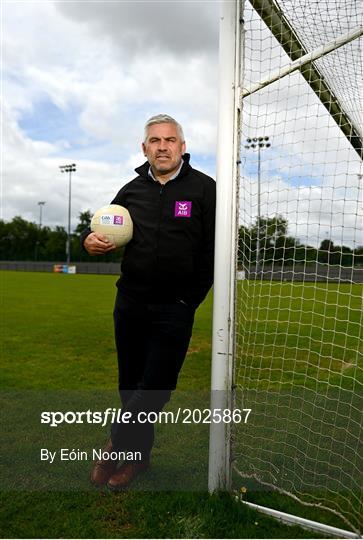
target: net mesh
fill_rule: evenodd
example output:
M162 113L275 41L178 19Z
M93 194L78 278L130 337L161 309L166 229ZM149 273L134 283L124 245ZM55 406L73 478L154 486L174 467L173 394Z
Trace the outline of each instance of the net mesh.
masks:
M301 72L294 72L244 98L242 111L239 198L239 225L236 322L235 379L235 407L253 409L246 425L236 427L233 434L233 461L239 488L252 479L254 488L273 489L292 496L305 504L327 509L357 533L362 527L363 503L362 428L363 392L362 329L363 238L362 233L362 173L359 153ZM274 33L261 8L268 4L283 16L306 53L357 27L361 20L358 1L313 2L306 0L255 1L244 5L244 68L243 87L247 88L292 61ZM314 78L317 73L344 114L344 120L356 134L362 131L361 111L362 65L359 38L313 62Z
M338 2L311 2L311 0L278 1L274 3L279 7L298 37L306 52L310 52L316 48L333 40L362 25L362 4L353 0ZM363 102L363 91L362 82L363 70L361 40L357 39L323 58L316 61L316 66L341 104L343 109L352 119L357 127L362 125L362 107L358 105Z

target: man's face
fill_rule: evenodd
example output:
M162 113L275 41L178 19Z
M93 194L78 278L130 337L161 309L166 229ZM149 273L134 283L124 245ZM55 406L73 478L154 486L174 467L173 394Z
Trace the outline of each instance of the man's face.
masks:
M150 164L154 173L159 176L168 175L172 175L178 168L181 161L181 157L185 152L185 143L181 141L177 128L174 124L169 123L153 124L149 127L148 136L146 142L142 144L142 149Z

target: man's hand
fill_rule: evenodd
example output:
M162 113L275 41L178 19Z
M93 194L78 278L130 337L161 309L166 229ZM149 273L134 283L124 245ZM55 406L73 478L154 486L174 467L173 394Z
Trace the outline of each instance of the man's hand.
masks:
M116 249L116 245L108 240L105 236L99 233L91 232L86 238L84 242L84 246L88 253L93 256L98 255L102 255Z

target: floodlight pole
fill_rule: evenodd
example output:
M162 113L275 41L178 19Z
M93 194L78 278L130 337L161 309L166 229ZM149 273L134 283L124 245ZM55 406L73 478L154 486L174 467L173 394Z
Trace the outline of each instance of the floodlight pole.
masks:
M261 153L260 155L261 149L258 145L258 218L257 235L256 258L256 277L258 277L259 273L260 251L260 240L261 232L260 234L261 222Z
M257 146L258 154L258 173L257 196L257 228L256 251L256 267L255 274L257 279L259 274L260 258L260 241L261 233L260 235L261 221L261 148L268 148L272 145L268 142L270 137L266 136L261 137L247 138L245 146L246 149L255 149Z
M72 172L76 172L76 164L72 164L66 165L60 167L62 173L67 172L69 173L69 179L68 202L68 225L67 244L66 248L67 262L68 266L70 264L71 248L71 178Z
M40 201L37 203L39 206L40 211L39 220L39 230L41 230L42 222L42 208L45 203L45 201ZM38 254L39 240L39 236L35 244L35 249L34 258L36 262L38 259Z
M42 209L46 202L44 201L39 201L38 203L40 212L39 215L39 229L41 229L42 225Z

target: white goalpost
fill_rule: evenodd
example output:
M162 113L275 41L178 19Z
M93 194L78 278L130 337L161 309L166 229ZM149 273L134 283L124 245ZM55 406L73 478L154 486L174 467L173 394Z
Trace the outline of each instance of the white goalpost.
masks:
M210 425L209 491L230 490L247 505L289 523L295 523L329 536L360 538L363 530L363 374L362 307L363 287L362 108L363 68L361 48L363 29L359 4L353 0L314 1L308 0L225 0L221 2L215 279L214 288L211 410L250 410L249 416L239 415L239 422L220 422ZM259 503L268 491L271 508Z
M219 108L218 126L217 195L215 253L216 253L213 320L213 354L211 380L211 410L223 410L232 408L232 397L234 330L235 277L237 225L237 159L239 140L239 106L238 102L240 82L239 78L241 43L239 27L239 2L227 2L224 6L220 23L220 61ZM211 491L230 488L230 455L231 427L227 422L211 423L211 436L209 463L209 487ZM219 264L222 260L227 264Z

